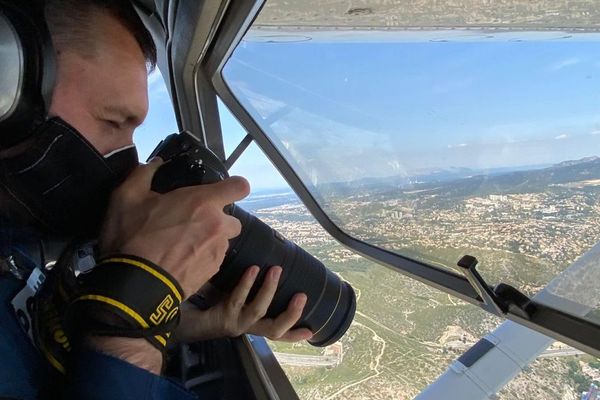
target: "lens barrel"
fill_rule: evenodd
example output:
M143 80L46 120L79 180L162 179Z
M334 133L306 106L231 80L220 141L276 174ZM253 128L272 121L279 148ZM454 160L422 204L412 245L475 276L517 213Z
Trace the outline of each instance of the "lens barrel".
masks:
M242 233L230 243L229 250L219 272L209 281L214 288L223 293L229 293L239 281L244 271L251 265L258 265L261 269L249 296L249 300L253 299L262 284L269 267L277 264L283 268L276 293L265 317L273 318L285 311L293 295L301 292L307 294L307 301L300 319L294 328L306 327L315 334L308 342L315 346L326 346L335 342L341 338L352 322L356 308L356 298L353 288L324 266L321 262L297 245L287 239L256 217L237 206L232 206L231 214L242 222ZM206 291L200 295L211 297Z

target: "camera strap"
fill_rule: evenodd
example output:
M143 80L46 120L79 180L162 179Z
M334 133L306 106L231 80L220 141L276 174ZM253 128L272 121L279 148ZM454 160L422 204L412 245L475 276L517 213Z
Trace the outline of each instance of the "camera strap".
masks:
M147 260L129 255L117 255L102 258L91 271L79 275L77 292L70 304L67 319L70 331L79 333L73 337L85 335L117 336L137 338L145 338L164 354L171 333L178 324L180 315L179 307L183 299L183 290L174 278L162 268Z

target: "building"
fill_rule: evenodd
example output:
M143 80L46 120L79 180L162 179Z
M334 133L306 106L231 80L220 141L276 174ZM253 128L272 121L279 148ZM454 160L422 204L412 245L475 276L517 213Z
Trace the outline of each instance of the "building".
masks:
M499 202L506 202L508 199L509 198L505 195L489 195L489 200Z
M582 395L581 400L600 400L600 390L598 386L593 383L590 386L589 390L587 392L583 392Z

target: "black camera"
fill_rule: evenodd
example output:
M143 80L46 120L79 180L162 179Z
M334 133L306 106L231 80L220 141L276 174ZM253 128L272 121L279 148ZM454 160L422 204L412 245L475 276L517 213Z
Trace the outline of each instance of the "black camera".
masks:
M260 272L249 295L249 301L253 298L264 280L265 273L270 266L279 265L283 268L277 291L266 315L269 319L283 312L294 294L301 292L307 294L307 301L300 319L294 328L304 327L311 330L314 335L308 342L315 346L325 346L333 343L343 336L353 320L356 307L356 298L353 288L328 269L323 264L300 247L284 237L259 219L232 203L224 210L241 221L242 229L239 236L231 240L227 253L218 273L190 299L197 306L204 309L215 304L235 287L245 270L252 265L259 265ZM218 182L228 177L227 170L218 157L203 145L189 133L185 132L173 134L164 139L151 154L150 159L156 156L161 157L165 162L155 173L152 183L152 190L162 194L180 187Z

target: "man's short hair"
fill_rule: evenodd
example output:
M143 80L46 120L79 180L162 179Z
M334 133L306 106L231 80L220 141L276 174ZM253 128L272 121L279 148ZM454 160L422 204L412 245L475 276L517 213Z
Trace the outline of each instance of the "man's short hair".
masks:
M55 45L58 49L65 48L70 48L82 56L94 57L95 44L93 35L90 35L90 30L93 19L93 14L99 11L104 11L116 18L132 33L138 43L151 71L156 65L157 60L156 47L154 41L130 2L126 0L47 0L45 8L46 19Z

